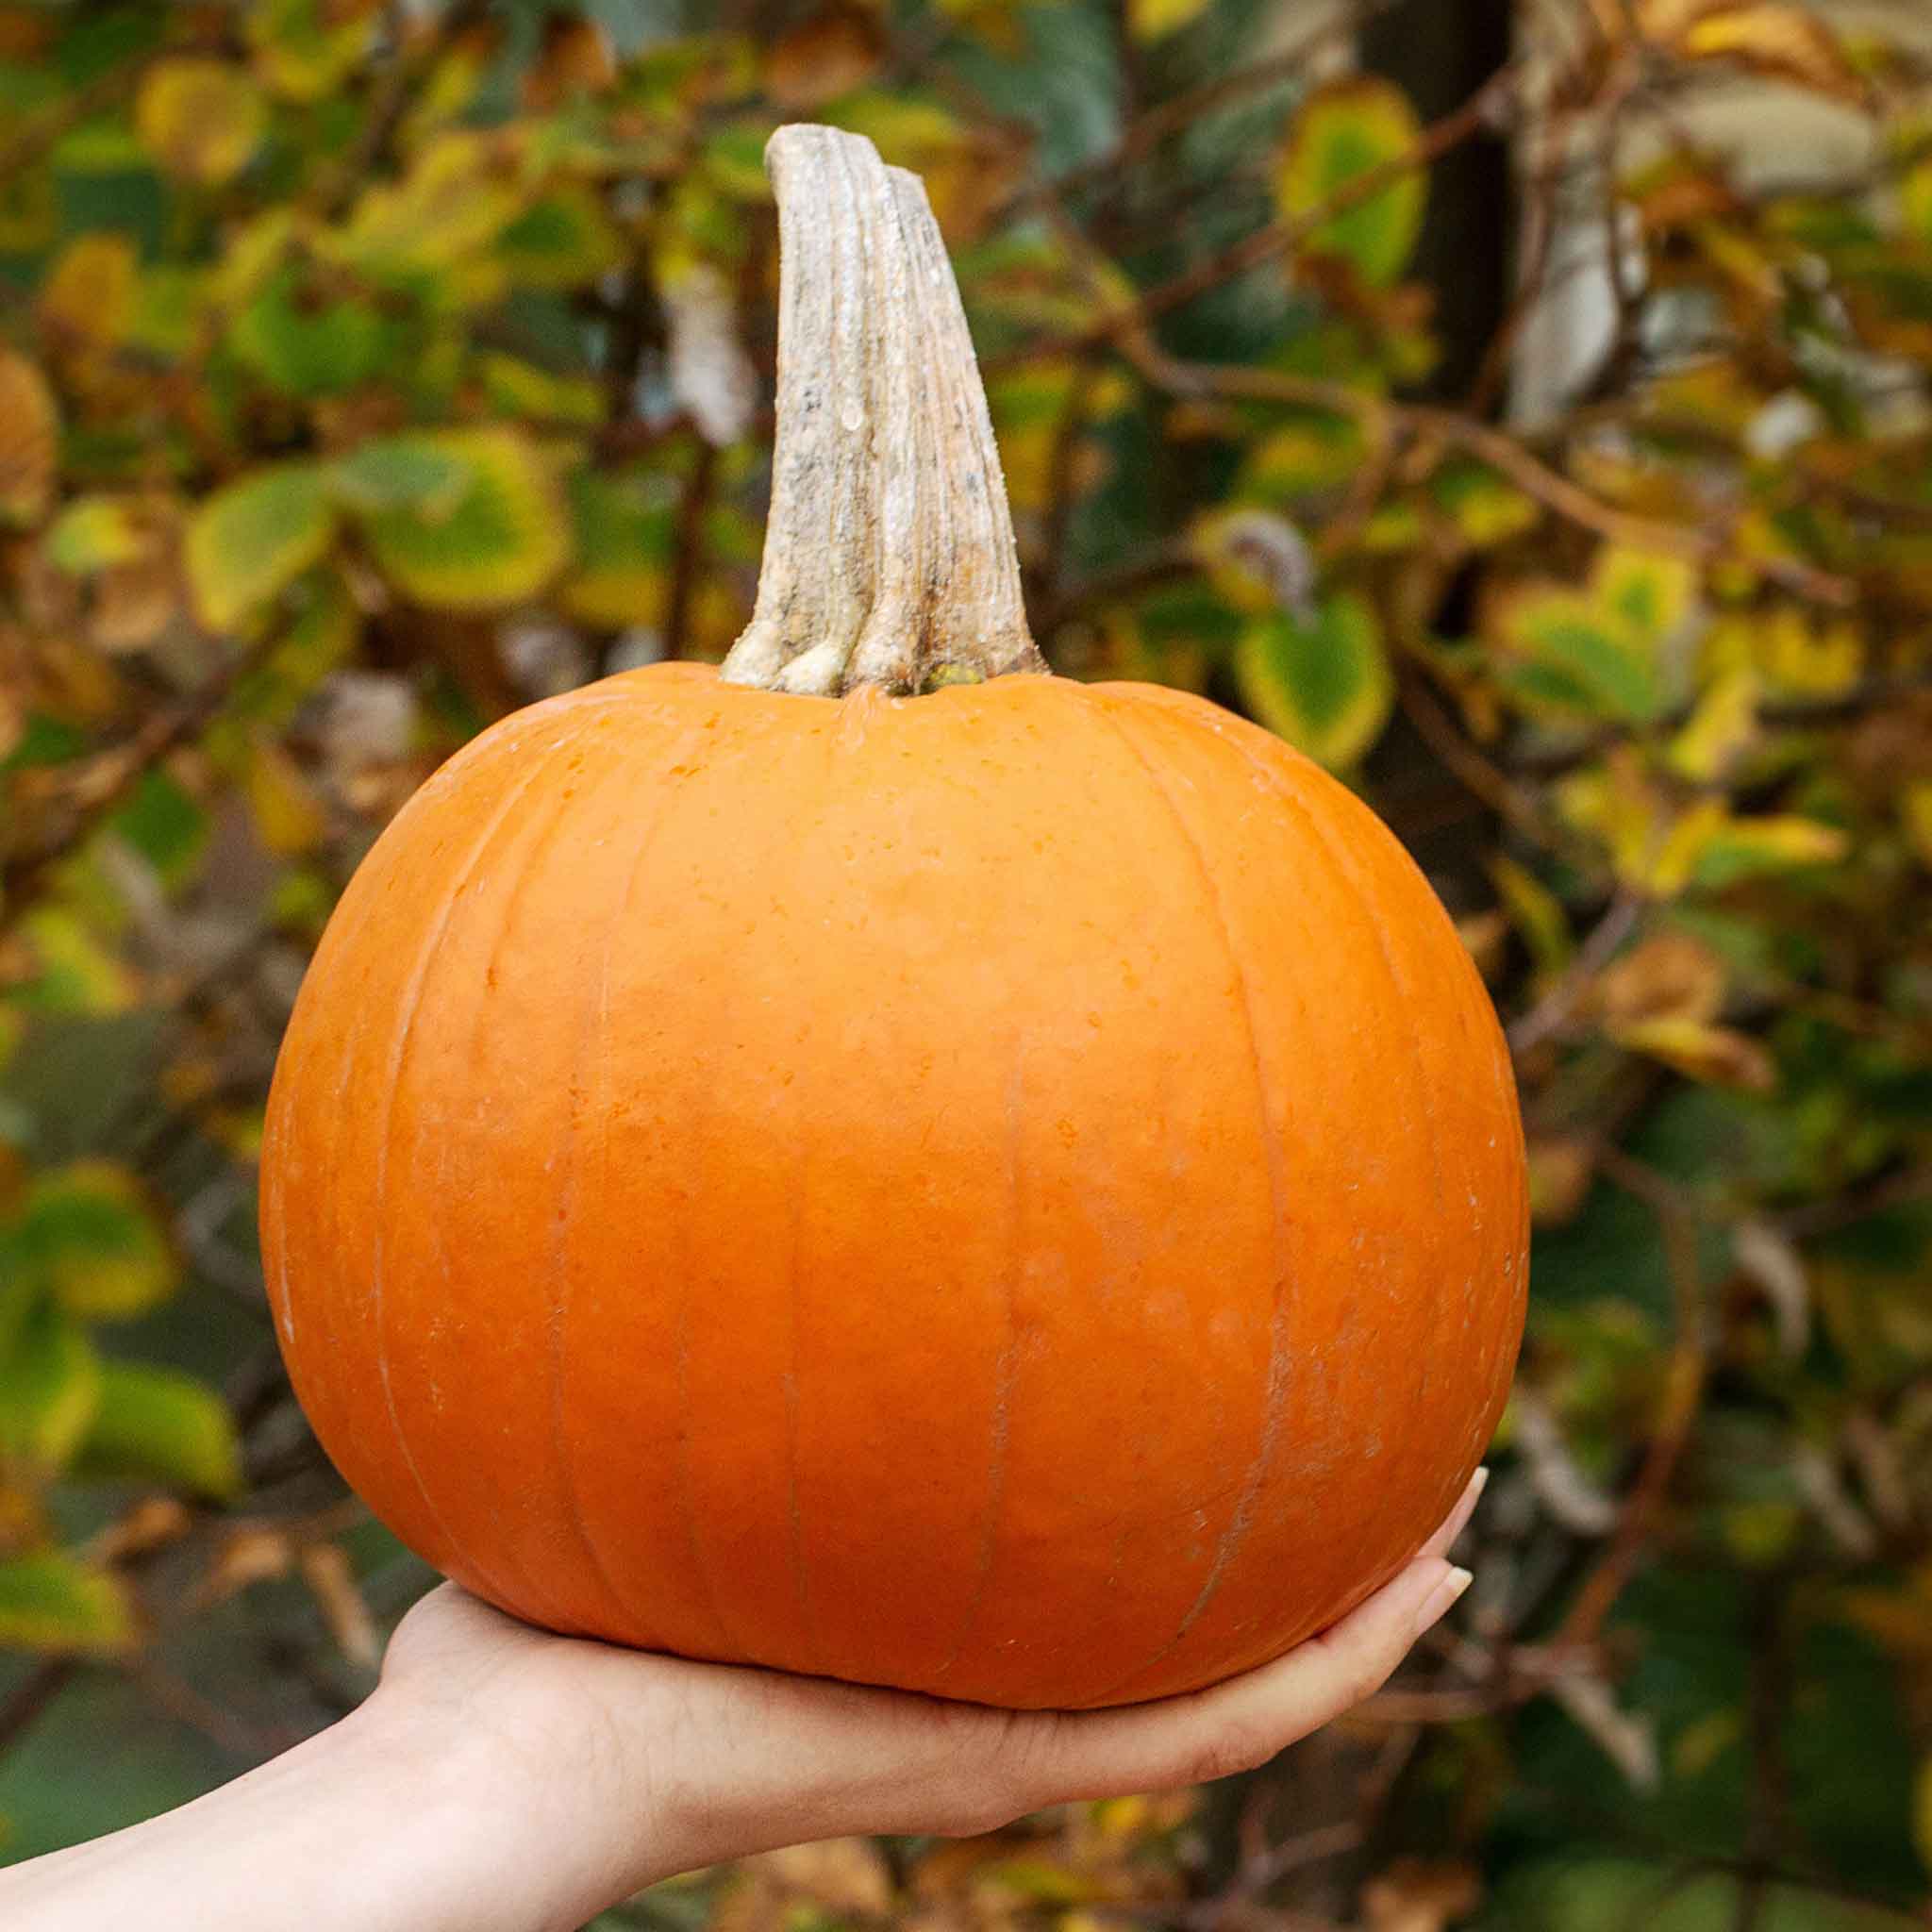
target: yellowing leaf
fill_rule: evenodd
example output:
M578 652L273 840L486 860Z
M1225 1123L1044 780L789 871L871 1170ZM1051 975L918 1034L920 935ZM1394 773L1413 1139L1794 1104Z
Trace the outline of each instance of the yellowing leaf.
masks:
M1550 975L1562 970L1574 951L1567 915L1559 899L1543 883L1514 859L1500 855L1490 862L1490 874L1512 924L1522 937L1540 973Z
M131 1602L116 1577L64 1553L46 1552L0 1559L0 1648L17 1648L54 1654L105 1654L125 1649L133 1641L137 1629Z
M45 550L50 561L70 575L86 575L141 560L151 552L155 538L127 499L96 494L75 500L59 516L45 536Z
M1275 200L1282 215L1292 223L1314 215L1359 177L1394 163L1417 145L1422 128L1410 102L1398 87L1374 77L1354 77L1320 90L1307 99L1293 123L1275 179ZM1421 227L1429 188L1425 172L1416 168L1397 175L1387 187L1319 225L1307 239L1309 252L1342 257L1372 285L1392 286L1407 266Z
M1241 499L1273 503L1291 503L1342 488L1358 474L1366 457L1360 422L1353 416L1308 413L1293 420L1252 444L1245 455L1236 492Z
M497 235L494 256L512 282L532 288L560 290L580 287L595 279L622 260L625 244L594 196L582 188L565 184L551 191L509 220Z
M22 355L0 346L0 525L29 525L44 516L53 500L58 453L59 423L55 398L41 370Z
M77 1443L76 1474L92 1477L137 1477L158 1480L216 1499L231 1495L241 1487L241 1449L231 1412L217 1393L188 1374L146 1364L108 1360L100 1364L97 1399L91 1426Z
M190 582L202 621L214 630L228 631L320 560L335 538L335 517L324 472L309 464L292 463L264 467L211 494L195 513L187 532L185 558Z
M256 83L242 71L224 61L202 58L180 58L157 62L145 75L135 102L135 125L141 140L166 174L209 186L225 182L242 171L256 153L267 126L267 107Z
M57 259L42 283L37 307L42 326L56 334L63 334L101 347L111 347L125 339L136 312L137 261L133 242L120 233L100 232L82 235L69 243Z
M1639 640L1657 641L1676 631L1690 612L1696 587L1696 572L1690 561L1682 558L1614 544L1600 550L1591 574L1590 592L1603 609Z
M379 22L377 0L256 0L242 14L257 70L272 91L294 101L314 101L337 90L367 54Z
M0 1357L0 1457L29 1460L50 1470L63 1469L94 1418L100 1396L100 1367L87 1336L70 1316L50 1301L38 1301ZM5 1259L6 1242L0 1237L0 1259Z
M1341 592L1325 599L1309 619L1286 610L1257 620L1244 629L1236 648L1235 668L1244 702L1260 722L1316 760L1336 769L1356 763L1380 735L1392 705L1393 681L1384 652L1379 624L1372 607L1353 592Z
M62 1013L102 1015L125 1011L135 1002L136 981L127 968L108 952L70 908L53 905L33 906L21 916L18 926L38 969L13 995L22 1007Z
M1719 889L1743 878L1770 873L1837 862L1845 856L1849 842L1843 830L1798 815L1775 815L1725 821L1699 844L1692 872L1696 884Z
M42 1174L29 1184L18 1212L0 1236L9 1269L82 1319L120 1318L141 1313L172 1293L179 1279L178 1261L143 1187L127 1169L107 1160L84 1159Z
M1529 495L1483 464L1454 462L1446 464L1430 479L1431 493L1466 541L1479 549L1498 544L1535 527L1542 520L1542 508Z
M1526 588L1508 600L1502 608L1502 635L1517 655L1499 668L1499 683L1526 708L1580 716L1647 720L1656 716L1664 703L1654 656L1643 641L1593 597L1558 586Z
M1661 1018L1619 1028L1615 1037L1625 1046L1661 1061L1701 1082L1738 1087L1755 1092L1770 1091L1776 1084L1775 1065L1759 1043L1735 1031L1683 1018Z
M1208 9L1212 0L1127 0L1127 19L1130 31L1135 39L1145 42L1159 40L1189 25Z
M569 521L554 479L536 449L512 428L487 427L426 432L391 442L459 462L467 475L466 490L453 504L433 513L409 505L366 514L362 529L377 564L399 590L421 603L455 609L489 609L515 602L541 589L567 560L572 541Z

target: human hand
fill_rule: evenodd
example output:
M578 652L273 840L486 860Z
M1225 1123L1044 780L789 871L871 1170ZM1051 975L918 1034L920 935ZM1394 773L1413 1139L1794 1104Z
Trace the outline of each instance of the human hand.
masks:
M447 1584L422 1602L397 1629L373 1705L398 1737L414 1737L429 1761L476 1790L492 1858L507 1858L506 1830L524 1837L518 1868L549 1880L538 1913L505 1924L571 1926L660 1876L784 1844L866 1832L973 1835L1056 1803L1195 1784L1254 1767L1370 1696L1469 1582L1445 1557L1481 1493L1482 1472L1408 1568L1339 1624L1274 1663L1208 1690L1141 1706L1082 1713L1014 1713L880 1690L626 1651L528 1629Z

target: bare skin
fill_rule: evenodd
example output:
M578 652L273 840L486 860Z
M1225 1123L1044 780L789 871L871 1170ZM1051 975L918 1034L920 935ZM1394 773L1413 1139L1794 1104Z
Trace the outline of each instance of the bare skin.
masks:
M1469 1582L1445 1557L1481 1493L1481 1472L1424 1551L1389 1585L1328 1631L1274 1663L1208 1691L1110 1711L1024 1714L625 1651L527 1629L446 1584L417 1606L395 1633L375 1694L332 1728L192 1805L101 1840L0 1873L0 1922L19 1932L91 1932L118 1922L180 1932L566 1932L657 1879L779 1845L871 1831L970 1836L1056 1803L1189 1785L1252 1768L1370 1696Z

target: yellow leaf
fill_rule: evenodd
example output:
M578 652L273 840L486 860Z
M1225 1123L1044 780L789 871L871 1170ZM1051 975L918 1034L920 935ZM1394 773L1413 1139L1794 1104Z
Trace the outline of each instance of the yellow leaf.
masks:
M1672 897L1683 891L1690 881L1705 848L1730 824L1728 809L1721 800L1707 798L1698 802L1675 821L1642 871L1644 881L1659 897Z
M1813 10L1797 4L1746 4L1719 7L1686 25L1676 42L1682 52L1692 58L1726 58L1769 76L1789 81L1838 98L1862 103L1868 91L1833 33Z
M1127 18L1130 30L1135 39L1144 42L1158 41L1191 23L1207 10L1211 0L1127 0Z
M1663 1017L1617 1029L1615 1036L1621 1044L1659 1060L1699 1082L1738 1087L1755 1092L1769 1092L1776 1084L1775 1065L1760 1043L1731 1029L1708 1025L1691 1019Z
M0 348L0 523L22 526L38 522L52 505L58 465L59 425L54 395L38 366L13 350Z
M1721 777L1756 738L1758 678L1746 667L1720 675L1706 689L1690 717L1672 741L1666 756L1674 769L1686 777L1702 784Z
M1490 862L1491 877L1511 921L1522 937L1539 971L1546 975L1559 972L1572 957L1574 946L1568 918L1559 899L1542 882L1514 859L1499 855Z
M134 319L138 271L134 243L123 233L101 232L80 235L61 252L42 284L37 306L41 325L54 334L70 336L101 347L112 347L125 339Z
M1825 698L1841 695L1857 684L1864 667L1865 646L1855 619L1815 620L1792 606L1779 606L1758 621L1754 631L1755 657L1768 687L1785 695Z
M145 75L135 103L135 125L141 140L166 174L205 185L218 185L244 169L259 145L267 125L266 103L249 75L227 62L203 58L182 58L159 61Z
M1901 794L1900 813L1907 837L1923 864L1932 867L1932 780L1917 780L1907 785Z
M266 850L284 857L300 857L323 843L328 835L328 819L298 766L277 741L266 738L253 741L242 785L257 833Z

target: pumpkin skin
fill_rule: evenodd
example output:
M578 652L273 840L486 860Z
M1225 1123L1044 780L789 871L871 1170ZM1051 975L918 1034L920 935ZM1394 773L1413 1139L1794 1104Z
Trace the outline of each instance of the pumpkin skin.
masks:
M1150 687L1012 675L912 697L804 698L727 685L699 667L661 666L612 678L503 720L447 763L392 822L350 883L302 989L273 1083L263 1155L262 1237L277 1331L299 1398L342 1474L405 1542L478 1595L536 1624L639 1646L1021 1707L1092 1707L1190 1690L1274 1657L1356 1605L1408 1561L1476 1466L1504 1404L1524 1319L1527 1203L1514 1083L1490 1001L1445 912L1393 836L1345 789L1264 731L1191 696Z

